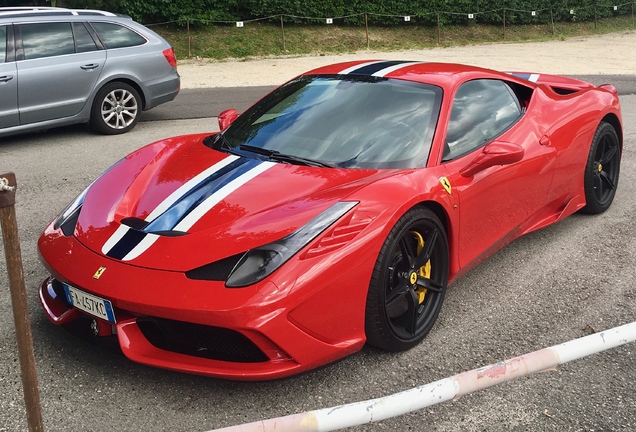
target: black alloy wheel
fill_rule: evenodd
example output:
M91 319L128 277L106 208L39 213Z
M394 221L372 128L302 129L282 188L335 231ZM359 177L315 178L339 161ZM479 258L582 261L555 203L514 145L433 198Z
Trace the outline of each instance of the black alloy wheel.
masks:
M607 210L610 206L614 198L618 184L620 167L621 151L619 139L613 126L606 122L601 122L595 133L590 150L585 171L584 184L586 205L581 211L590 214L599 214Z
M375 265L368 293L366 310L365 329L368 342L372 345L391 351L401 351L409 349L418 344L431 330L441 309L445 294L448 280L449 256L446 233L439 219L430 209L418 207L410 210L398 221L389 234L383 245Z

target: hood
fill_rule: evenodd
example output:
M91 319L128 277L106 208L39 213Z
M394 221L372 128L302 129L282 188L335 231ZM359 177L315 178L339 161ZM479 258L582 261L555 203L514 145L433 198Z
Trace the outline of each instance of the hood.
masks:
M185 271L266 244L290 234L336 202L344 199L354 191L384 175L379 171L308 167L257 160L224 153L206 147L202 142L206 135L194 135L165 140L146 147L130 155L99 178L88 190L75 230L75 236L85 246L97 253L138 266L168 270Z

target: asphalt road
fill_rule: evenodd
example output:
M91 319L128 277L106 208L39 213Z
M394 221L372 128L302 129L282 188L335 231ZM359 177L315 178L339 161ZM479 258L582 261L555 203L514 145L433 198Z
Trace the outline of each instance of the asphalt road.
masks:
M215 119L173 120L140 123L132 133L115 137L96 136L83 125L0 140L0 172L15 171L18 179L17 212L45 426L47 431L200 431L383 396L465 371L636 320L636 219L636 96L621 96L625 131L625 146L620 183L614 205L602 216L573 215L560 223L528 235L506 247L450 287L438 322L424 342L408 352L392 354L368 348L333 365L290 379L259 383L229 382L146 367L84 343L49 323L38 305L36 287L47 274L37 257L36 242L43 227L97 175L124 155L146 143L172 135L215 129ZM401 417L351 429L361 431L636 431L636 346L631 344L562 366L555 371L524 378ZM0 265L0 432L27 431L5 262Z
M163 120L203 118L216 116L222 111L229 108L235 108L241 113L262 97L275 88L275 86L256 86L249 87L210 88L192 89L183 89L173 102L159 106L142 114L141 121L156 121ZM575 77L598 85L610 83L617 87L620 95L631 95L636 94L636 79L630 75L584 75Z

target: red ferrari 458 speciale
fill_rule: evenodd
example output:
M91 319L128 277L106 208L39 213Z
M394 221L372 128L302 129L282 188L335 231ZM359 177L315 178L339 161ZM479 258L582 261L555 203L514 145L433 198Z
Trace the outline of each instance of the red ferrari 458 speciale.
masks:
M558 76L524 73L503 73L464 65L399 61L357 61L322 67L297 77L272 92L240 115L229 109L219 116L221 132L169 138L144 147L112 166L62 211L38 239L42 260L51 275L40 287L39 297L49 319L56 324L82 323L100 337L116 338L124 355L138 363L221 378L262 380L287 376L320 366L359 351L366 342L390 351L406 350L420 343L432 328L441 309L448 284L517 237L563 219L574 212L601 213L610 207L618 185L623 136L616 88Z

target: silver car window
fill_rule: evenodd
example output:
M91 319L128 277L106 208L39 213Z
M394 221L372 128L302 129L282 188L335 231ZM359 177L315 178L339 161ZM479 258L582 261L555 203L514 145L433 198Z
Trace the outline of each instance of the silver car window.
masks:
M92 26L98 34L102 42L107 49L121 48L142 45L146 43L146 39L130 29L120 25L112 23L100 22L91 22Z
M21 31L25 60L63 55L68 54L73 54L75 50L73 36L70 23L65 23L52 22L48 23L44 23L22 24L19 26Z
M75 39L76 51L78 53L94 51L98 49L93 39L85 27L83 23L73 23L73 31Z

